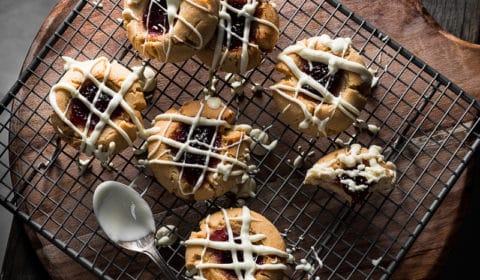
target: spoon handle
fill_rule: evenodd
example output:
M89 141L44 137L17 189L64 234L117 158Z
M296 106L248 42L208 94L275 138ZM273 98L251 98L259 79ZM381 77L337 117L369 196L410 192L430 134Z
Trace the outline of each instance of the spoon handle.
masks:
M174 280L177 278L176 277L172 272L168 265L165 261L163 257L160 255L158 251L154 245L150 246L147 246L144 251L145 254L150 257L150 258L162 271L168 278L169 279Z

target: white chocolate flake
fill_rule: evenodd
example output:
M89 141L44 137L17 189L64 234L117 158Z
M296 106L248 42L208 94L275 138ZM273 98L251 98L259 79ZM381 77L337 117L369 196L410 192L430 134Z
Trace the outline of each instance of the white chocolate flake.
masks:
M295 266L295 270L301 270L307 272L307 279L311 279L315 271L315 266L311 264L305 259L301 259L300 262L300 264L298 264Z
M206 97L208 107L215 110L219 108L223 105L223 104L220 98L216 97Z
M249 174L245 174L248 178L243 182L239 182L230 192L235 193L236 197L241 198L246 198L255 197L256 195L256 186L257 188L256 181L251 177L247 175Z
M357 119L353 124L358 133L365 131L366 131L372 134L376 134L379 132L380 128L377 126L373 124L369 124L363 120L359 119Z
M155 243L156 246L167 246L171 245L175 243L177 239L177 237L175 233L177 232L177 228L173 225L164 225L158 229L155 235L156 240Z
M101 0L100 0L98 1L97 1L93 3L94 7L99 9L103 9L103 2L102 4Z
M270 127L265 128L267 129L262 130L257 128L253 129L249 132L249 136L254 140L250 145L250 149L254 154L259 156L263 156L268 152L272 150L277 146L279 140L275 140L270 142L268 134L266 132Z
M259 94L265 91L264 87L259 84L255 83L256 84L252 85L251 90L254 94Z
M378 266L380 263L382 259L382 257L380 257L376 259L372 259L371 263L372 263L373 266Z
M293 164L294 168L299 168L303 165L304 157L301 155L299 155L294 159Z
M367 126L368 131L369 131L373 134L377 134L379 132L380 128L377 126L372 124L368 124L368 128Z
M156 82L155 78L156 74L155 70L149 66L136 66L131 68L134 70L140 73L140 81L141 79L143 85L143 89L141 89L145 92L149 92L154 90L156 86Z
M212 95L216 93L216 86L219 80L215 75L211 75L211 76L208 83L207 88L206 86L203 90L203 93L206 95Z

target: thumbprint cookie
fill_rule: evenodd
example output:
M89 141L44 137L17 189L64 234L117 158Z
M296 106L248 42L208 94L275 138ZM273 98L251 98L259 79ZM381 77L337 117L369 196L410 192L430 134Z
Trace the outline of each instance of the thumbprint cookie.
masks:
M219 22L216 35L207 46L196 55L214 71L218 70L230 73L242 74L260 64L264 54L271 52L274 48L279 36L279 17L274 5L267 1L257 0L220 0Z
M246 182L249 178L249 172L255 170L255 166L246 164L250 158L249 148L251 140L243 127L233 125L235 115L218 97L208 97L204 100L194 100L186 103L179 109L172 108L162 114L156 116L147 140L148 146L148 158L145 163L149 166L158 182L169 191L184 199L206 200L217 197Z
M200 222L200 231L191 233L190 238L185 242L186 248L185 260L187 270L197 275L199 279L255 279L268 280L283 279L283 271L287 268L286 263L289 258L289 254L287 254L285 244L280 234L274 225L263 216L244 206L243 208L222 209L208 216Z
M191 57L208 43L214 34L216 26L218 22L219 0L125 0L123 13L124 25L129 40L137 51L144 57L157 59L162 62L176 62L183 61Z
M51 89L49 95L49 102L53 109L51 120L54 127L64 141L89 156L93 156L103 161L129 147L143 129L141 111L147 106L142 90L145 85L143 71L144 67L138 67L132 72L115 61L111 62L105 57L100 57L94 60L78 61L68 57L63 57L66 71L59 81Z
M341 38L331 39L327 34L300 41L286 48L279 54L276 69L286 76L271 87L273 97L285 121L294 127L299 131L312 136L327 136L339 133L346 129L358 118L366 103L375 80L372 71L366 67L361 56L351 47L351 38Z
M385 162L384 157L381 153L381 147L373 145L368 148L363 147L358 144L353 144L348 148L337 150L324 156L315 163L307 172L304 183L320 186L337 194L348 202L352 204L363 201L365 197L368 193L376 192L387 193L393 189L396 179L396 168L395 164L389 161Z

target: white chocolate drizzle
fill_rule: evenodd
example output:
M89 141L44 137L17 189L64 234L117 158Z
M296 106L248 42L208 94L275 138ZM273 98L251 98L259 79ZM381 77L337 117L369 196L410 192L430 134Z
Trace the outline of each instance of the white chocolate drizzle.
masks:
M199 110L195 116L191 117L176 113L166 113L155 116L155 121L168 121L168 124L161 132L156 126L149 130L148 143L152 148L148 154L149 160L140 160L139 163L145 165L157 164L169 166L175 166L181 169L178 177L182 178L186 168L197 168L201 169L201 174L190 192L185 191L182 187L182 180L178 180L178 190L184 195L193 195L202 185L207 175L207 171L213 173L214 178L221 176L222 180L226 181L231 177L241 178L256 169L256 165L249 165L237 158L241 155L248 159L248 151L239 150L243 142L250 140L244 133L238 141L226 146L216 148L215 143L220 127L224 127L235 129L239 126L232 126L226 121L221 118L227 108L218 97L207 97L207 98L201 102ZM183 143L174 139L168 138L165 134L168 129L173 122L179 122L189 126L189 130L187 140ZM209 143L200 142L192 138L194 130L200 126L205 126L214 127L215 131L212 138ZM162 143L171 147L177 149L177 153L168 160L156 158L152 158L152 155L157 154ZM182 162L185 153L187 153L204 156L205 160L204 164ZM206 105L213 109L221 109L216 119L209 119L201 116ZM228 156L226 153L230 148L236 148L235 157ZM210 167L209 163L213 159L219 160L215 167ZM205 150L194 147L192 144L198 144L204 146Z
M251 90L253 94L258 95L264 92L265 91L264 87L259 84L255 83L256 84L252 85Z
M331 180L342 177L342 175L346 175L346 179L340 179L340 183L346 185L349 191L353 192L365 190L369 188L369 185L376 183L385 178L391 178L392 182L394 182L396 178L396 166L391 162L383 162L382 147L373 145L368 148L368 152L362 152L362 147L358 144L352 144L346 153L339 154L337 157L328 162L316 163L307 171L306 180L313 178L327 178ZM355 182L354 177L361 177L365 178L367 184L362 184ZM339 166L335 168L331 167L334 163L338 163Z
M359 63L347 60L343 57L345 53L351 46L351 38L340 38L332 39L327 35L323 34L322 36L309 38L306 43L300 42L285 49L278 55L278 60L286 64L293 74L297 82L295 86L290 86L282 84L275 84L269 88L280 95L291 103L297 105L302 111L305 119L299 124L299 128L305 129L313 125L317 127L320 134L327 135L326 128L330 117L320 119L316 115L324 104L330 104L334 106L332 114L338 109L353 121L361 114L357 108L342 98L342 92L337 96L333 95L321 82L316 80L301 70L290 55L296 54L309 63L316 62L322 63L328 66L329 72L328 76L333 75L339 70L343 70L353 72L359 75L366 83L371 84L374 78L371 70ZM297 98L301 94L318 102L312 113L308 110L307 105ZM316 44L319 43L330 48L333 54L329 52L315 49ZM320 94L318 95L303 88L306 84ZM295 92L292 96L287 92ZM283 111L289 110L286 106Z
M229 84L231 88L231 94L233 95L242 96L244 95L244 91L246 80L246 79L239 77L238 78L235 74L229 73L226 76L226 80Z
M145 142L138 148L134 148L133 151L134 155L136 155L136 156L144 154L146 152L148 147L147 148L147 144L149 143Z
M371 262L373 266L378 266L380 263L382 259L382 257L380 257L376 259L372 259Z
M323 268L323 262L313 246L312 245L311 249L314 255L315 259L317 262L319 266L319 268Z
M304 271L307 273L307 279L313 279L318 280L320 279L319 275L314 278L313 278L316 268L314 264L310 263L304 258L300 259L300 264L295 265L295 270L299 270ZM316 251L314 247L310 247L310 248L314 255L315 259L315 260L318 264L318 268L322 269L323 265L323 262Z
M197 275L193 277L197 280L206 280L203 273L203 269L218 269L233 270L239 280L254 280L256 270L285 270L287 267L282 262L257 264L254 254L258 256L275 256L284 260L289 259L289 254L279 249L264 245L256 245L255 243L259 242L267 237L265 234L250 234L250 226L253 219L247 206L242 206L242 216L238 217L229 217L226 210L222 209L224 217L226 230L228 237L228 241L214 241L210 240L211 229L209 228L210 214L205 220L207 237L204 239L192 239L185 241L185 245L203 246L203 250L199 262L195 265ZM230 251L233 262L228 264L212 263L208 263L204 262L205 255L208 249L226 251ZM239 221L242 223L239 236L235 237L231 226L230 221ZM244 260L240 261L237 254L242 254ZM241 242L239 244L234 241L236 240Z
M137 66L132 68L133 71L139 71L141 75L141 79L143 82L143 92L149 92L154 90L156 86L156 82L155 78L156 74L155 70L149 66ZM139 70L142 69L143 67L143 70Z
M357 119L353 124L357 131L359 132L366 131L371 134L377 134L380 129L379 127L373 124L369 124L364 121L365 120Z
M93 2L94 7L99 9L103 9L103 2L102 4L101 0L97 0L99 1Z
M94 156L103 162L112 156L116 146L116 142L111 142L107 148L97 144L97 141L106 126L114 128L125 141L132 146L132 141L126 132L111 119L111 115L119 105L125 113L129 115L130 119L137 129L140 136L145 135L142 123L137 117L134 110L124 99L125 95L136 81L140 81L144 67L138 68L133 71L124 79L119 90L115 91L106 85L113 63L118 63L115 61L110 63L106 57L100 57L96 59L85 62L79 62L69 57L63 56L65 71L71 70L80 72L83 76L82 83L88 80L92 82L98 89L94 101L97 100L102 93L108 95L111 99L105 111L101 112L85 97L79 91L81 87L76 88L69 83L63 82L59 82L52 87L49 96L49 101L53 109L60 119L80 136L81 140L79 151L84 153L88 156ZM83 130L73 124L67 116L72 99L77 99L85 105L90 112ZM59 90L63 90L68 92L72 97L64 112L59 106L57 102L56 93ZM106 63L106 68L102 80L97 79L90 71L99 63ZM94 114L100 119L93 129L90 133L90 122Z
M300 263L295 266L295 270L301 270L307 272L307 279L311 279L315 271L315 266L307 261L306 259L302 259L301 258Z
M93 161L94 157L89 157L91 158L85 159L78 158L76 162L77 162L79 170L80 170L80 174L84 174L90 167L91 169L91 162Z
M240 179L244 182L238 182L236 186L230 191L235 194L237 198L246 198L255 197L256 195L256 186L257 188L256 182L252 177L248 176L248 173L241 177L247 177L245 180L244 178Z
M263 156L276 147L278 143L278 139L270 142L268 134L265 132L272 126L270 126L265 129L261 130L257 128L253 129L249 132L249 136L254 140L250 145L250 149L254 154L259 156Z
M337 148L342 148L350 146L354 141L355 139L354 135L353 137L351 137L347 140L345 141L340 138L335 139L334 143Z
M171 245L175 243L177 239L177 237L175 233L177 232L177 228L173 225L164 225L158 229L155 235L156 240L155 241L155 245L158 246L167 246Z
M245 5L239 9L236 8L230 5L227 0L220 0L219 21L214 54L212 64L211 62L213 72L220 68L223 64L227 56L232 39L234 36L242 42L241 48L240 73L244 73L247 71L248 61L248 46L258 48L258 46L250 41L250 36L251 24L254 22L268 26L273 29L278 33L279 31L277 26L269 21L255 17L255 12L257 7L260 2L256 0L247 0ZM238 16L239 20L244 19L244 28L242 36L240 36L232 31L232 20L228 11L236 13ZM226 37L226 46L223 46L225 35Z
M302 146L299 145L298 148L299 155L294 159L293 164L294 168L301 168L303 165L306 159L313 156L315 153L316 152L312 150L307 153L304 151L302 151ZM291 163L291 160L289 160L289 163Z
M303 165L303 161L304 161L303 155L298 155L294 160L293 164L294 168L299 168Z
M211 76L210 77L207 86L202 90L205 95L213 95L215 94L217 89L216 88L217 84L219 80L217 76L213 75Z

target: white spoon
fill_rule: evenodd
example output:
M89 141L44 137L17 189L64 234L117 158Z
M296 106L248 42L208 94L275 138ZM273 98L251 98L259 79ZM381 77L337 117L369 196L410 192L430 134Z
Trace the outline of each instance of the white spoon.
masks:
M155 238L155 224L152 212L145 200L132 188L119 182L113 181L105 181L98 186L95 191L93 197L93 209L99 224L107 236L118 245L126 249L143 253L150 257L163 271L170 279L176 279L165 261L160 255L154 244Z

